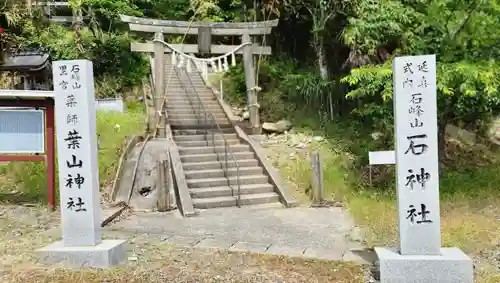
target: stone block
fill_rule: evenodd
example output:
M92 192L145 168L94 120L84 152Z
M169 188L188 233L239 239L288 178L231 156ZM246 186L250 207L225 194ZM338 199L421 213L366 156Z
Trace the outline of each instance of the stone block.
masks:
M194 246L201 241L200 240L199 238L192 237L176 236L178 235L167 238L164 242L166 242L165 243L177 245L186 247L190 247Z
M63 264L71 267L84 268L82 267L103 268L108 268L125 262L127 258L126 254L125 241L123 240L103 240L101 243L95 246L81 246L77 247L73 246L64 246L63 241L55 242L43 248L37 250L41 261L48 264Z
M229 240L222 239L206 238L196 244L196 247L208 248L212 248L229 249L229 247L235 242L233 242Z
M459 249L455 248L441 248L441 255L401 255L396 248L377 247L375 250L379 259L380 275L380 283L428 283L432 282L447 283L473 283L473 264L471 259Z
M354 249L350 249L346 251L345 252L342 259L345 261L351 261L359 264L366 265L371 265L376 262L377 258L377 256L374 250L373 249L361 248L358 248Z
M307 248L304 252L303 255L304 257L309 258L323 260L342 260L343 252L345 251L341 250L329 249L308 248Z
M273 244L267 249L266 253L277 255L291 256L294 257L302 257L304 252L306 249L305 248L301 248L286 246L275 245Z
M232 251L244 251L260 253L264 253L267 249L269 246L269 244L258 243L248 242L242 242L240 241L236 243L229 249Z

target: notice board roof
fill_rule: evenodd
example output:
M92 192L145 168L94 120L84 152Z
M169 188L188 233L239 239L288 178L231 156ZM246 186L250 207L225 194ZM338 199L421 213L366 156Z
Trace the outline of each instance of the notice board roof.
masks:
M50 63L50 58L49 54L45 53L43 49L34 49L30 50L25 50L13 52L8 53L4 55L3 61L0 65L0 71L8 71L31 72L36 72L41 70L47 67Z
M42 99L51 98L55 97L53 91L49 91L29 90L18 90L4 89L0 89L0 99Z

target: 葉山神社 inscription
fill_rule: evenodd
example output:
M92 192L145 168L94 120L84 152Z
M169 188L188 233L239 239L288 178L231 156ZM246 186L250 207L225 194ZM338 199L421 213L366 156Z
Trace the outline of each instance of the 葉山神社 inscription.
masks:
M97 156L96 120L92 62L85 60L75 60L71 61L56 61L53 68L55 105L59 167L59 179L63 233L63 239L65 246L77 246L96 245L100 243L100 215L99 186Z

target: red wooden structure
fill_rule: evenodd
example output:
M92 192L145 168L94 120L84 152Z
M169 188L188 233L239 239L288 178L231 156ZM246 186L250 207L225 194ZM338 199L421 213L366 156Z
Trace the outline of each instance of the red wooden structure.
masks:
M45 161L46 165L48 185L48 203L50 208L54 209L56 205L56 197L55 192L56 188L55 169L55 138L54 97L51 87L51 71L50 56L41 48L30 50L10 51L4 50L0 45L0 71L11 75L10 89L0 89L0 108L22 108L22 107L43 109L45 113L45 149L42 154L24 153L4 154L0 153L0 161ZM4 32L2 28L0 35Z
M48 184L48 203L50 208L54 209L56 205L55 189L56 185L55 173L55 137L54 104L53 91L16 90L0 90L0 108L7 107L21 107L40 108L45 110L45 154L0 154L0 161L38 161L36 162L45 161L46 163L47 176Z

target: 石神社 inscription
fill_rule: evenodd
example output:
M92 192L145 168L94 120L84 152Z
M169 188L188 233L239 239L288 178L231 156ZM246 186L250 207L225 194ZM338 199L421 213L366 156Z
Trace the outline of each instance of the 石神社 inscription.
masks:
M466 283L473 283L473 271L471 259L457 248L442 248L440 232L439 183L439 170L438 149L436 55L431 55L396 57L393 62L393 87L395 143L397 199L399 231L399 248L391 248L379 247L375 248L379 261L381 283L426 283L430 282L453 283L457 282Z

